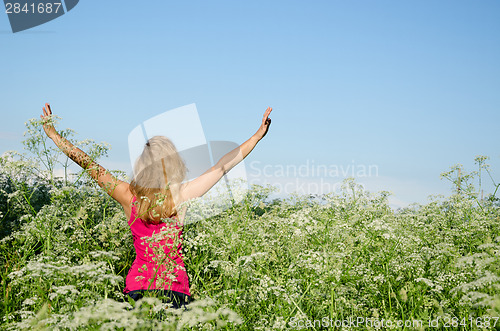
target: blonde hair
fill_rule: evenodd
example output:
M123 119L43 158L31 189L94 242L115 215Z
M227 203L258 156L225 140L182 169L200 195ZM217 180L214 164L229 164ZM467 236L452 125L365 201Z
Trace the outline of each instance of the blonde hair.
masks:
M130 191L137 199L137 211L138 217L148 223L156 224L160 223L162 218L169 218L177 215L177 210L175 204L175 200L179 194L179 186L186 177L186 168L185 164L171 140L163 136L154 136L148 140L141 155L137 158L134 168L134 175L130 185Z

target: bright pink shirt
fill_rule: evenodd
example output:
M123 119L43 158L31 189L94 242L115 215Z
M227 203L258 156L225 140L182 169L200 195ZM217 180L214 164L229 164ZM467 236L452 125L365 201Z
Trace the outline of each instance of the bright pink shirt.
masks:
M123 293L136 290L144 290L161 289L170 290L190 295L188 277L184 267L184 264L181 253L182 233L182 225L178 222L171 225L163 222L159 224L148 224L141 219L137 217L137 209L135 205L135 197L132 204L131 216L128 222L133 236L133 241L136 254L136 258L132 265L126 278L126 286ZM174 247L175 232L178 232L177 237L177 247ZM168 272L166 265L170 265L174 272ZM157 259L163 259L160 263L159 269ZM153 236L157 240L150 240ZM158 252L162 252L158 258ZM160 281L158 286L156 281ZM170 280L173 276L174 280Z

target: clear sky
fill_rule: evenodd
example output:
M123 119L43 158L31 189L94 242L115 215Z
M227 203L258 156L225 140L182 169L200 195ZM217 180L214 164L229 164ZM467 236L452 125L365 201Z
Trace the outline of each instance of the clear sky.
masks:
M112 146L109 158L102 163L109 168L130 171L127 138L131 130L142 122L167 110L195 103L207 140L227 140L241 143L256 131L267 105L273 107L271 130L245 162L254 179L284 184L299 175L301 183L339 183L343 177L324 173L324 169L349 171L349 166L358 168L376 166L377 172L357 179L371 191L386 190L393 192L391 203L396 206L416 202L424 203L431 194L449 194L451 185L439 179L439 174L458 162L473 170L473 158L479 154L490 156L495 179L500 182L500 157L498 128L500 120L500 2L496 0L344 1L114 1L88 1L81 1L72 11L39 27L13 34L6 14L0 12L0 85L2 108L0 128L0 151L21 150L25 121L39 115L44 102L50 102L55 113L63 118L60 128L70 127L78 132L78 138L109 142ZM312 174L313 170L323 171L322 178ZM304 173L294 175L301 165Z

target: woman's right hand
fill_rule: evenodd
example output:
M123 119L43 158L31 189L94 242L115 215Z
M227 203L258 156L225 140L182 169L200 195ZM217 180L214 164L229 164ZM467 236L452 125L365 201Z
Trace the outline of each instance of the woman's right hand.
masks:
M268 107L265 112L264 114L260 128L258 130L255 135L259 141L260 140L267 134L270 125L271 123L271 119L269 118L270 112L271 114L272 108L270 107Z
M50 106L47 102L43 108L43 115L40 115L41 118L43 122L43 127L46 134L49 138L53 138L53 137L58 134L53 125L51 116L52 114Z

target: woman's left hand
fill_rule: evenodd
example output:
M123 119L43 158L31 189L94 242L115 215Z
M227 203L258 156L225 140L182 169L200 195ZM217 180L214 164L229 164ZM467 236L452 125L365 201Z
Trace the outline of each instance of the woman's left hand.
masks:
M52 114L50 106L47 102L43 108L43 115L40 115L41 120L42 118L43 123L43 127L46 134L49 138L51 138L58 134L53 125L51 117Z
M262 123L256 134L255 134L259 140L263 138L267 133L269 129L269 127L271 123L271 118L269 118L270 112L271 114L272 108L270 107L268 107L265 112L262 121Z

